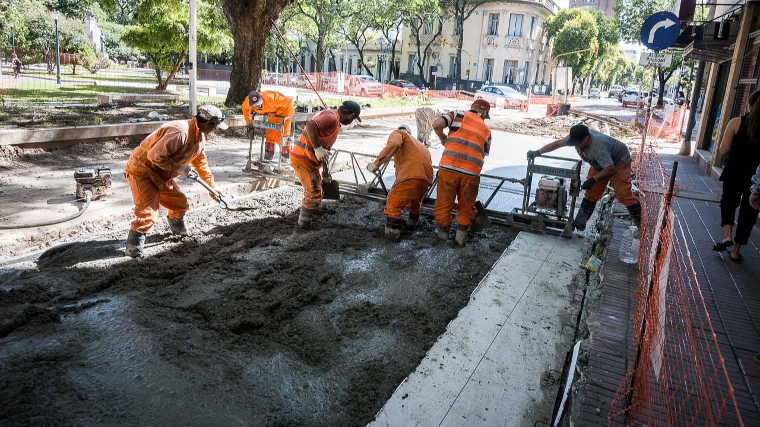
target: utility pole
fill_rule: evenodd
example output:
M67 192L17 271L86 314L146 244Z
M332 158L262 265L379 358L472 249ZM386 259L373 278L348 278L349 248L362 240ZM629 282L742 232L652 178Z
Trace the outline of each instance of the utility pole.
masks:
M188 69L189 77L189 88L190 110L190 115L194 117L197 113L197 74L196 70L197 60L197 39L196 0L189 0L189 65Z
M55 27L56 51L56 83L60 85L61 84L60 67L60 49L59 42L58 19L58 13L54 13Z
M16 53L15 48L15 38L14 29L14 25L11 21L10 25L11 33L12 49L12 53L14 54Z

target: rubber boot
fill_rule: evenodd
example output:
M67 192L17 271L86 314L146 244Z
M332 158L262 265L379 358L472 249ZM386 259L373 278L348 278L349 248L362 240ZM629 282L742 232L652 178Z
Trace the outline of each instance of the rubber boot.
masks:
M573 228L580 231L584 231L586 227L587 222L593 213L596 203L584 198L581 203L580 208L573 221Z
M146 234L135 231L130 230L127 238L125 251L127 255L133 258L140 257L143 255L143 250Z
M437 235L438 239L445 241L448 240L448 228L446 227L440 227L439 225Z
M284 145L286 146L281 146L281 156L285 159L289 159L290 151L290 146ZM292 145L292 140L291 143Z
M416 226L419 220L420 215L418 214L409 214L409 216L405 224L408 229L414 229Z
M182 236L187 236L188 234L185 223L184 217L176 219L168 218L168 221L170 228L172 234Z
M627 207L627 209L632 218L632 220L635 226L640 229L641 221L641 206L638 202L637 204L630 206Z
M457 230L455 236L455 243L460 247L464 247L466 243L467 236L469 227L468 226L458 225Z
M317 209L308 209L301 206L298 221L298 226L300 229L307 230L311 228L313 216Z
M385 234L385 238L391 241L398 242L401 236L401 229L404 224L403 220L399 218L394 218L386 217Z
M272 160L274 156L274 151L270 151L266 150L264 154L264 160Z

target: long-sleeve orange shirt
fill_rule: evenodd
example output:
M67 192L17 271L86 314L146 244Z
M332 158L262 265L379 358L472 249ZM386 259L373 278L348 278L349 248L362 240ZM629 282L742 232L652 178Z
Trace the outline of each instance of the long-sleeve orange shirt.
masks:
M395 165L396 182L402 182L406 180L416 178L425 180L431 185L433 181L433 172L431 156L427 148L415 138L402 130L394 130L388 138L386 147L379 153L376 163L379 166L388 162L392 157Z
M260 93L262 100L261 108L255 109L251 107L248 96L246 97L242 105L242 111L247 125L250 125L251 115L251 111L255 111L258 115L273 114L285 117L292 117L294 113L294 108L292 103L292 99L276 91L264 91Z
M142 177L149 177L159 186L177 176L180 165L192 165L202 179L210 185L214 186L214 177L209 167L205 151L206 136L198 130L196 119L173 121L164 124L158 129L146 137L133 152L128 161L126 171L131 174Z

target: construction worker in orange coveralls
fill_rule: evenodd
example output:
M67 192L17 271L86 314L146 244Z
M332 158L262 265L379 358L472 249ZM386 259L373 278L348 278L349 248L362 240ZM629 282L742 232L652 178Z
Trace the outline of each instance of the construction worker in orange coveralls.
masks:
M431 156L427 148L418 140L411 136L411 130L408 125L403 125L393 131L388 138L386 147L379 153L377 159L367 165L367 169L373 174L377 173L382 165L393 159L395 167L396 180L387 195L385 213L386 217L385 236L388 240L398 241L404 224L411 230L415 227L419 219L422 201L433 181L433 172ZM409 215L405 223L402 218L401 210L408 207Z
M323 177L326 181L331 179L330 175L321 176L319 170L329 158L329 150L335 142L342 125L349 125L355 120L361 121L360 114L361 110L360 105L353 101L344 101L342 105L336 109L330 109L319 112L307 123L301 136L294 143L290 158L290 163L304 190L304 194L297 225L302 229L310 229L313 216L322 200L323 194L321 185Z
M434 216L438 226L438 239L448 240L448 229L452 222L452 214L455 198L457 202L457 227L455 237L455 243L460 246L464 246L469 228L476 214L475 202L477 198L481 173L485 156L489 154L491 143L491 132L484 120L489 118L490 102L479 98L473 102L470 111L453 111L440 116L433 124L433 128L444 147L439 166L436 203L434 209ZM448 135L442 131L449 127Z
M136 218L131 225L126 244L126 253L132 257L142 256L146 235L152 231L158 217L159 205L169 209L168 220L172 234L183 236L188 234L183 217L189 208L187 198L180 190L174 178L178 176L187 177L194 167L199 177L214 188L214 177L209 167L205 151L206 135L218 128L224 130L228 127L224 122L225 117L217 107L210 105L198 106L198 114L190 120L179 120L166 123L143 140L130 156L125 171L125 176L130 186L135 206L134 210Z
M251 111L261 115L267 115L267 121L270 123L283 123L283 117L291 117L295 114L292 99L279 92L273 91L251 91L242 104L243 115L247 125L251 124ZM289 144L282 147L282 138L283 136L289 138L288 142L292 144L291 127L291 118L284 121L283 135L279 131L271 129L266 129L266 134L264 160L271 160L274 155L276 145L281 145L281 155L285 158L289 157Z

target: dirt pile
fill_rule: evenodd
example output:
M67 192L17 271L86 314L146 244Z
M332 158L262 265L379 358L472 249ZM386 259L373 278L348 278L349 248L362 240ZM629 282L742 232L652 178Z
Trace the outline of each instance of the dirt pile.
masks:
M490 128L493 130L498 130L532 136L536 136L557 139L567 136L570 128L574 125L583 122L593 129L600 130L602 125L600 122L581 116L571 114L564 116L548 117L536 119L522 120L496 119L494 125ZM610 130L613 136L620 138L628 136L630 134L637 135L635 129L631 128L630 132L624 131L620 128L612 126Z
M229 213L215 208L188 214L192 236L181 240L167 235L165 219L148 241L148 258L137 260L125 259L119 235L49 250L38 262L0 271L0 401L14 403L1 411L8 425L188 425L343 426L366 425L408 372L412 371L448 323L467 302L469 294L515 236L512 230L495 227L475 235L464 250L436 244L433 219L423 217L420 226L397 245L382 239L384 220L381 204L350 198L322 205L313 230L305 232L294 230L300 190L289 187L243 203L257 211Z

